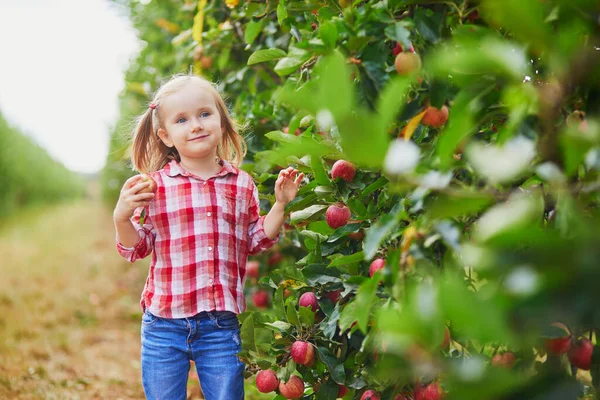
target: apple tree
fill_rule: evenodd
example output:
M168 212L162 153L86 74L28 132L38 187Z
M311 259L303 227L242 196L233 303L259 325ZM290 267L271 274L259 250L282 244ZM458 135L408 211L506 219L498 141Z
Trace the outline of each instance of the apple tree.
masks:
M124 2L147 45L127 74L129 90L123 95L122 118L144 106L152 89L164 78L188 67L220 83L235 116L250 126L249 153L243 168L254 174L265 211L274 202L273 187L279 169L292 164L308 176L296 199L286 207L290 216L276 249L254 259L247 289L249 310L241 315L242 357L263 398L350 399L563 399L594 398L600 385L596 330L600 325L598 281L600 256L598 200L599 180L600 9L594 0L468 1L464 0L310 1L202 1ZM121 159L108 162L107 176L126 175Z

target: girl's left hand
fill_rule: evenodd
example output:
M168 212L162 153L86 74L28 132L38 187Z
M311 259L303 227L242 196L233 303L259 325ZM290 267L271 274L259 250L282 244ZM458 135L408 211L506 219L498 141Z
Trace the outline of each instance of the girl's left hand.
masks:
M275 184L275 193L276 201L284 205L288 203L295 198L300 184L305 175L292 167L289 167L280 171L278 178Z

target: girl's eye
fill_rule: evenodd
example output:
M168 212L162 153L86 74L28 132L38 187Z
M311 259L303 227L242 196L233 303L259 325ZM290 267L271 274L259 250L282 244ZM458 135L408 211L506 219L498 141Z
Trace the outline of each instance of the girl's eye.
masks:
M181 123L185 122L185 118L181 117L182 118L177 119L176 123Z
M199 115L201 115L201 117L207 117L211 114L207 112L203 112Z

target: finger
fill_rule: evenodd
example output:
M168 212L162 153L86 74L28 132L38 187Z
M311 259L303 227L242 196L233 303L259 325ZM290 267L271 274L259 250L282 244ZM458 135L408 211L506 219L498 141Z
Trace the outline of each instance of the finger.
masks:
M294 182L297 186L301 183L304 177L304 173L300 173L296 178Z
M123 186L127 188L129 188L135 184L141 177L141 175L135 175L126 180Z
M134 186L130 188L131 193L137 194L135 193L137 193L143 189L150 186L151 182L149 181L143 181L145 182L138 183L134 185Z
M143 194L139 194L132 196L131 200L135 202L142 201L148 201L152 200L155 196L154 193L141 193Z

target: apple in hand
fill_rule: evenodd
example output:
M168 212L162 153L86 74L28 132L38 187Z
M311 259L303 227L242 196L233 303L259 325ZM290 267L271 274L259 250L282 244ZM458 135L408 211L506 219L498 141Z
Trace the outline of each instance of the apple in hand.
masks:
M354 178L356 173L356 168L353 164L348 161L344 160L338 160L333 164L331 172L332 179L340 178L347 182L351 182Z
M313 345L307 342L303 341L295 341L292 346L291 352L291 356L294 361L299 364L307 366L311 364L314 358L314 349Z
M340 203L329 206L326 212L326 221L329 227L335 229L346 225L351 215L350 209L342 203Z
M304 392L304 383L297 375L292 375L288 381L284 383L285 382L279 382L279 390L282 396L288 399L298 399L302 397Z
M267 393L272 392L278 388L279 384L279 380L276 375L274 371L269 369L270 370L261 370L256 376L256 385L258 389L261 393Z
M157 188L156 182L148 175L146 174L141 174L138 180L133 182L132 186L137 185L135 184L149 182L150 184L146 187L140 190L137 194L148 193L155 193Z

